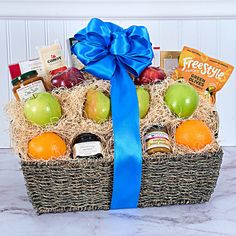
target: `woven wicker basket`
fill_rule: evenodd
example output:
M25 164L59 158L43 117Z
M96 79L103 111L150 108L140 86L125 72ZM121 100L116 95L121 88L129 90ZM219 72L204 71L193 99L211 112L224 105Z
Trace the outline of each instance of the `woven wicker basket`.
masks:
M34 207L38 214L53 212L80 211L91 210L108 210L110 205L112 189L113 173L113 159L108 159L104 158L97 160L62 160L43 162L45 161L21 161L23 173L25 178L29 196ZM223 153L221 149L218 153L179 155L175 156L171 155L163 155L154 157L148 156L143 156L142 184L139 202L139 207L149 207L176 204L187 204L200 203L208 201L214 189L219 174Z

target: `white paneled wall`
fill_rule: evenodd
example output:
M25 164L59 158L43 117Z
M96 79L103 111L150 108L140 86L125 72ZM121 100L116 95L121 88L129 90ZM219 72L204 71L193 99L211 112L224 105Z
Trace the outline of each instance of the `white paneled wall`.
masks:
M9 124L2 108L10 99L12 94L7 65L16 62L37 57L37 51L34 47L52 43L55 39L60 41L65 51L65 55L68 60L68 55L66 51L66 39L74 35L79 29L87 24L88 19L70 20L48 19L50 20L33 19L29 20L1 19L0 24L0 81L0 147L10 147L10 141L8 131ZM163 50L181 50L184 45L188 45L199 49L212 56L226 61L236 66L236 19L186 19L182 20L178 19L162 19L158 20L150 19L111 19L125 28L133 24L144 25L148 28L153 45L158 45ZM220 141L222 145L236 145L236 73L234 72L229 81L217 97L217 106L220 117Z

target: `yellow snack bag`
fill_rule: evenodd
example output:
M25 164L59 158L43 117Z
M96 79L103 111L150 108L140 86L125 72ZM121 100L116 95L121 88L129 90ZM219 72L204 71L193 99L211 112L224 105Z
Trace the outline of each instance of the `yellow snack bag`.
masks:
M179 58L179 66L173 74L173 79L184 79L189 82L192 86L196 88L197 91L204 94L204 95L209 97L210 100L214 105L215 101L215 96L216 92L220 90L224 85L229 78L234 68L233 66L229 64L219 60L212 58L197 50L189 47L185 46L182 51Z

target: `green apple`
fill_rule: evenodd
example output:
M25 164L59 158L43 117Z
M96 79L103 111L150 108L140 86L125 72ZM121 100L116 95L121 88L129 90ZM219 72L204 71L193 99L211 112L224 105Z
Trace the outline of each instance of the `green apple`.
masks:
M103 92L92 89L89 89L86 96L85 109L84 107L85 111L86 117L98 123L101 123L105 121L109 118L110 112L110 100Z
M47 92L43 92L33 95L31 98L27 99L24 105L24 114L27 119L28 120L32 123L38 125L45 126L43 125L53 124L57 123L60 118L62 114L60 103L58 101L56 97Z
M175 84L169 86L165 94L165 95L164 99L166 104L169 108L171 112L175 114L180 118L186 118L192 115L196 109L199 103L199 96L196 90L191 86L180 82L176 82Z
M145 117L149 109L150 103L150 97L149 92L142 87L137 87L136 90L138 99L139 111L140 117L141 119Z

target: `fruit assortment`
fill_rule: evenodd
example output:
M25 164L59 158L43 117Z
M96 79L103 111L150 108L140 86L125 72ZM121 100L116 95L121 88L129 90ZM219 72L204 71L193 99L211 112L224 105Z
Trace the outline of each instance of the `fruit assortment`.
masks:
M190 119L199 105L200 95L194 87L185 81L176 81L167 88L163 97L164 103L166 107L173 115L179 119L179 125L176 129L173 142L191 149L193 152L200 151L207 145L211 144L214 140L211 130L207 126L203 121ZM32 92L30 97L22 101L24 108L24 117L33 125L44 127L54 127L61 119L65 119L59 99L51 93L50 89L65 89L69 94L71 89L76 86L84 86L85 77L82 71L75 68L68 68L64 65L58 68L53 65L53 60L50 60L50 66L47 70L50 80L50 85L47 92ZM96 135L90 132L77 134L72 143L66 143L56 132L44 132L32 138L28 144L28 156L32 159L39 160L49 160L53 158L61 158L72 149L71 157L76 158L94 156L102 158L102 140ZM138 101L140 120L145 119L151 109L152 97L150 86L163 83L166 79L166 74L161 68L150 66L145 69L138 78L134 78ZM83 109L83 116L86 118L99 125L109 120L111 115L111 103L109 95L104 91L95 88L86 90L86 97ZM161 152L168 153L172 151L171 144L171 139L169 135L168 126L164 126L159 124L151 124L145 129L147 130L144 137L144 151L147 155ZM184 51L181 55L179 64L180 68L185 66L186 60L184 59L189 52Z

